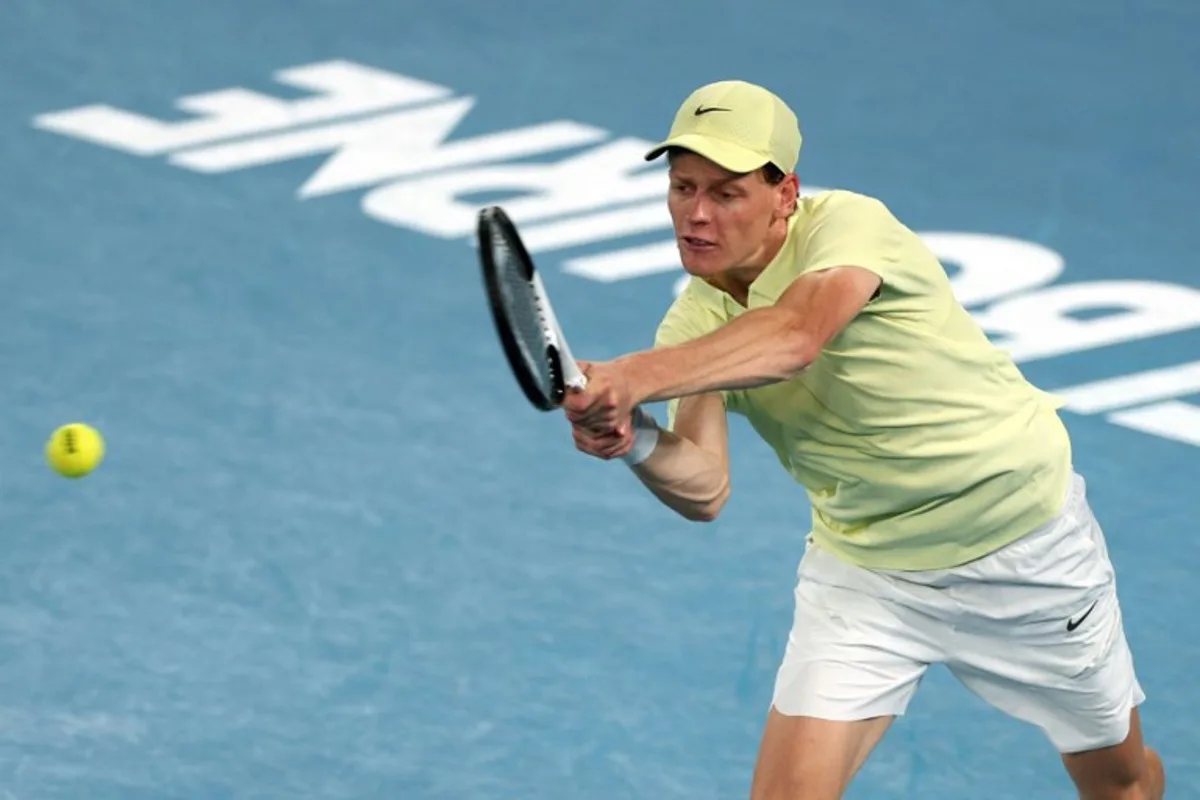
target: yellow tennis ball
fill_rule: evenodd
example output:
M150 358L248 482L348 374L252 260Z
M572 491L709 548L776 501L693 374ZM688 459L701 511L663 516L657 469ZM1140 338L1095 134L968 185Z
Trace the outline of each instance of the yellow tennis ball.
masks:
M63 426L54 431L46 445L46 458L53 469L61 475L71 478L80 478L94 470L103 459L105 451L104 440L97 430L83 423L71 423Z

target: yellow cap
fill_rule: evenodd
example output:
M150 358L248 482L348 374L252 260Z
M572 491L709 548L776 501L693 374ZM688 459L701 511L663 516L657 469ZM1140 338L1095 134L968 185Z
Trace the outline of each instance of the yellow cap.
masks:
M647 161L656 159L672 146L694 152L733 172L746 174L771 162L785 173L793 172L797 163L802 140L796 115L780 98L763 87L742 81L721 81L704 86L694 91L678 109L667 139L646 154Z

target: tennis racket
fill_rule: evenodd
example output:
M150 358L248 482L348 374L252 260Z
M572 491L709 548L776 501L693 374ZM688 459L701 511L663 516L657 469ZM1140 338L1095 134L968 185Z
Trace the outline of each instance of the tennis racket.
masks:
M561 407L567 388L583 388L587 381L573 357L552 308L539 274L512 221L500 206L488 206L478 213L477 236L484 284L496 330L508 362L521 389L529 402L542 411L550 411Z

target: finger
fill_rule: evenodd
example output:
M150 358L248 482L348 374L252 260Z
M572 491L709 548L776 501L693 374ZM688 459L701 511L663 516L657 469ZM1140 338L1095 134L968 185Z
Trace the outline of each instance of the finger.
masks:
M568 414L577 416L585 413L593 404L593 393L586 387L582 389L574 389L565 394L562 403L563 408Z
M631 437L619 437L608 441L600 450L603 458L610 459L618 458L629 452L632 448L633 441Z
M584 422L576 423L581 427L598 435L622 435L624 431L628 429L628 423L623 421L614 414L592 418Z
M613 403L606 397L612 392L599 384L592 384L578 390L567 393L564 399L564 407L569 407L574 414L583 415L594 412L600 408Z
M610 424L615 424L616 420L619 415L619 408L614 392L607 390L596 395L578 415L580 422L589 423L601 421L606 421Z
M590 454L600 457L610 457L613 452L620 452L625 443L620 437L609 435L598 436L579 429L575 429L574 438L577 448Z
M599 439L619 438L625 436L629 430L629 425L616 422L597 421L590 423L576 423L572 426L579 430Z
M629 433L631 426L630 422L625 422L615 419L607 419L597 420L590 423L578 425L579 427L597 436L609 438L620 438L625 436Z
M615 441L619 440L620 436L612 431L603 431L597 432L581 427L573 427L573 434L576 440L584 442L595 447L603 447Z
M631 415L627 412L623 412L614 404L606 404L587 411L572 411L568 416L573 424L599 432L606 431L622 431L628 429L631 424Z
M563 405L568 418L573 424L578 423L583 423L588 417L588 413L587 409L589 404L588 400L578 395L568 395Z
M593 441L582 439L576 441L575 445L577 450L591 456L602 459L606 459L610 456L607 455L611 448L599 446Z
M618 440L617 444L607 447L600 451L601 457L607 460L619 458L623 456L631 450L631 443L624 440Z
M610 459L622 456L632 448L633 437L629 435L617 435L611 434L598 436L576 428L574 435L577 448L594 456L605 459Z

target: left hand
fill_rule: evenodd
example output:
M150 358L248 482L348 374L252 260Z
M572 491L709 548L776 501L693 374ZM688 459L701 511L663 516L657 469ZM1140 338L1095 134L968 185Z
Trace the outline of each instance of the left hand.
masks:
M580 367L589 382L583 390L569 390L562 404L567 417L574 427L595 435L623 438L628 435L631 424L631 413L636 403L629 380L617 362L580 362Z

